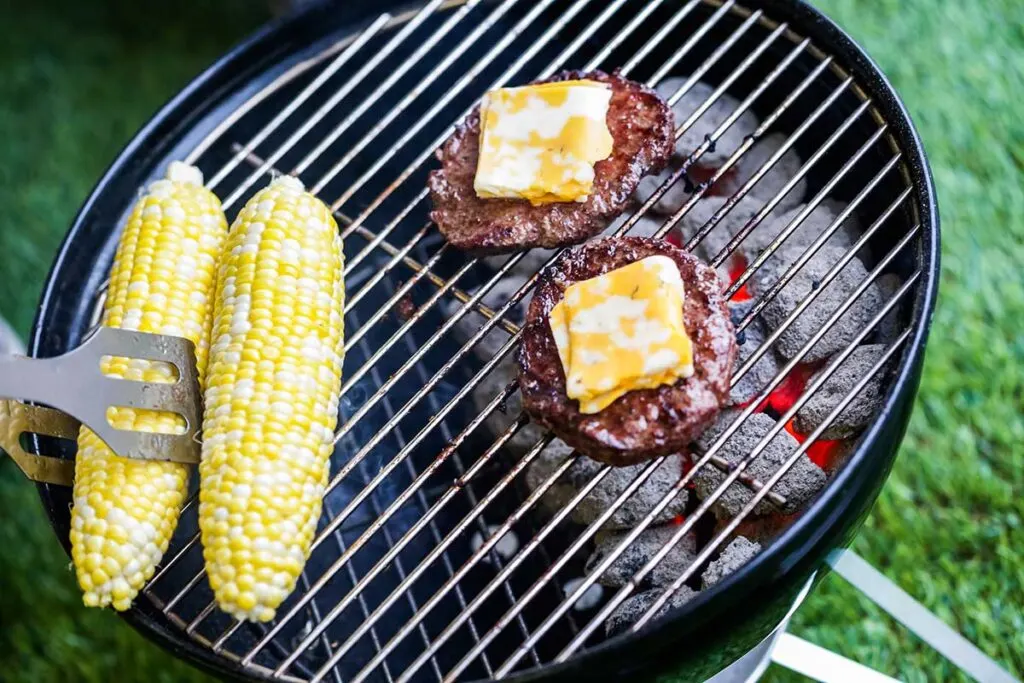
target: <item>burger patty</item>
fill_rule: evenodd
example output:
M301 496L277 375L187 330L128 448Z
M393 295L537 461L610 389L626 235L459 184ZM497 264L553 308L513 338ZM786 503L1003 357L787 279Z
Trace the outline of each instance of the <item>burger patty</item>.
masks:
M565 442L593 458L619 467L680 451L699 436L706 426L710 425L729 396L730 381L737 348L729 313L716 272L692 255L664 241L640 237L601 238L562 254L560 258L540 275L528 312L519 350L519 381L524 407L536 422L552 431ZM578 401L567 397L565 376L549 322L550 312L563 297L568 286L654 255L669 256L678 266L685 288L684 325L693 345L693 375L669 385L629 392L596 414L581 414Z
M570 71L553 76L549 81L585 79L610 83L612 94L606 121L613 140L611 157L596 163L593 188L586 202L559 202L533 206L525 199L479 198L473 189L479 154L480 121L478 108L463 122L436 153L443 167L431 173L428 182L434 208L430 216L450 244L475 255L501 254L536 247L552 248L580 243L602 231L625 207L641 178L650 173L657 173L667 165L673 151L674 127L672 111L653 90L614 74Z

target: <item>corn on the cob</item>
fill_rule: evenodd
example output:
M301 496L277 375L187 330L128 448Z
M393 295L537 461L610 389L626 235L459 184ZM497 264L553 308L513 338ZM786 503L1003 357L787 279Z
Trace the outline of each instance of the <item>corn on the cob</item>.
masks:
M280 177L250 199L233 224L219 269L204 420L204 439L200 469L200 527L207 573L220 608L239 619L267 622L294 587L308 556L320 513L336 424L343 353L343 256L340 236L328 207L306 191L297 178Z
M122 235L112 269L103 322L108 327L185 337L195 343L199 377L203 378L208 348L216 270L228 229L219 199L202 186L202 174L195 168L175 161L169 167L166 178L152 183L144 196L137 202ZM86 605L126 609L154 571L173 535L187 487L188 467L179 463L133 460L117 456L91 431L83 427L78 439L70 536L73 560ZM182 420L172 414L112 407L107 416L116 428L155 432L176 432ZM109 376L152 382L173 381L173 369L165 363L110 357L102 362L102 371Z

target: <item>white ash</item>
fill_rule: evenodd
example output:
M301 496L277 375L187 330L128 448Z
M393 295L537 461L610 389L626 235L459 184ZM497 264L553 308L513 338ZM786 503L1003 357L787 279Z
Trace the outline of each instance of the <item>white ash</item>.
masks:
M712 135L718 127L738 109L742 102L724 92L677 141L675 149L676 156L683 160L704 143L706 138ZM759 124L758 118L749 109L741 114L713 145L708 148L697 162L704 166L713 167L721 165L743 142L744 138L754 133ZM697 81L672 107L676 125L680 126L713 95L715 88ZM688 80L683 77L672 77L664 80L654 88L667 101Z
M503 391L509 383L516 381L518 371L514 353L510 353L472 390L472 398L475 410L479 413L485 410L490 402ZM483 424L494 439L502 434L518 417L522 410L521 397L517 389L501 404L484 418ZM520 428L505 444L505 448L517 456L523 455L539 442L544 435L544 430L530 422ZM559 449L555 441L546 448ZM556 440L558 444L565 445Z
M487 563L491 562L491 553L495 554L502 559L507 560L515 555L519 548L519 542L517 534L510 529L500 537L483 559ZM470 538L470 548L473 553L478 552L485 542L500 530L500 525L487 525L486 530L486 536L478 529Z
M630 597L611 613L606 623L606 632L609 637L623 632L642 617L662 594L664 590L654 589ZM695 597L697 593L683 584L656 614L655 618L662 616L671 609L679 607Z
M741 536L733 540L722 552L718 559L710 563L702 576L702 588L705 590L718 583L729 575L742 567L761 551L762 547L759 543L753 542Z
M665 547L679 528L672 525L647 528L631 543L624 550L606 570L598 580L602 584L611 587L618 587L626 584L651 558ZM645 579L656 586L666 585L674 580L693 564L696 554L696 542L693 534L689 533L665 556ZM629 531L604 533L599 536L595 549L586 562L585 571L590 574L605 557L614 552Z
M732 194L737 191L753 177L761 168L786 142L788 136L781 134L774 134L765 137L749 149L737 162L735 176L724 176L722 194ZM791 147L764 174L750 190L746 196L751 197L765 203L773 199L798 172L803 162ZM802 203L806 194L807 183L805 176L798 180L773 209L777 213L784 212Z
M847 297L867 279L868 271L858 257L853 257L815 299L780 336L775 347L784 358L792 359L812 337L825 327L829 317L843 306ZM831 267L840 261L847 253L844 247L824 245L765 306L761 313L769 330L779 328L810 294L821 286L821 282ZM884 298L877 282L872 282L846 310L802 359L806 363L825 359L847 347L884 305ZM803 251L803 246L781 248L778 257L767 261L753 279L753 292L760 298L788 271L787 263L794 263Z
M780 365L774 349L768 348L761 357L739 380L730 391L729 404L735 406L742 405L755 398L771 381L779 373ZM765 342L767 336L760 317L755 317L747 327L737 333L738 356L734 368L734 372L739 370L747 361ZM736 324L746 315L745 311L731 307L731 311L737 315L732 320Z
M485 295L479 301L495 311L506 303L529 278L525 276L508 274L503 278L495 283ZM490 360L512 336L501 327L500 322L495 324L487 334L474 345L473 353L483 360ZM467 341L488 321L485 316L471 308L454 324L452 334L461 344ZM523 323L531 297L528 293L504 315L503 319L518 325ZM444 302L443 311L447 317L452 317L465 305L456 299Z
M616 530L635 527L679 481L683 471L683 459L677 455L666 459L635 492L614 511L602 527L606 530ZM613 502L646 467L646 463L640 465L612 468L594 488L571 512L571 519L578 524L588 525L611 507ZM556 512L566 507L573 496L596 476L604 466L582 455L542 496L541 502L549 512ZM530 490L536 490L572 454L572 449L560 441L554 440L562 447L545 449L526 471L526 483ZM657 523L669 521L684 511L689 495L683 488L653 521Z
M827 477L823 471L811 462L806 454L801 454L795 463L771 489L786 499L785 513L797 511L825 485ZM732 465L737 465L751 454L758 444L777 423L765 413L755 413L748 417L718 450L717 455ZM746 466L745 473L764 484L788 461L799 446L797 440L785 430L780 430L754 460ZM754 496L754 491L737 479L713 504L713 508L719 516L736 517ZM708 499L724 482L728 475L709 463L696 471L693 481L698 498ZM739 411L726 411L697 441L702 449L707 450L715 441L737 418ZM778 506L765 496L754 508L754 514L768 514L779 510Z
M802 433L809 434L824 422L829 413L843 401L853 386L867 375L873 366L886 352L886 344L858 346L845 360L825 383L813 394L796 415L795 428ZM868 424L881 406L885 369L883 366L818 438L829 440L841 439L854 435ZM825 369L810 378L809 382L814 382L822 375Z
M587 587L573 605L573 609L577 611L588 611L596 608L603 598L604 591L601 585L594 583ZM577 577L566 582L563 587L563 594L568 598L584 581L584 577Z

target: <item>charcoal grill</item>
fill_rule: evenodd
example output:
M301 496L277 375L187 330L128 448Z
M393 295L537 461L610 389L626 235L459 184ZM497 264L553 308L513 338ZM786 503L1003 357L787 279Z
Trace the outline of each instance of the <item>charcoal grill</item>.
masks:
M150 121L107 171L76 218L50 274L30 343L33 356L54 356L75 347L96 321L121 222L137 190L174 158L198 164L230 216L275 172L294 172L337 213L345 241L347 357L331 482L315 546L298 588L270 625L239 624L215 609L202 567L193 494L162 566L125 618L167 649L217 674L252 680L318 681L620 678L669 666L685 666L695 681L706 678L747 652L777 626L828 552L849 542L889 472L910 411L936 291L938 248L937 204L921 144L895 92L867 56L841 30L805 3L781 1L581 0L433 0L413 6L382 1L326 3L266 27L202 74ZM686 245L693 250L790 146L800 154L810 210L828 196L849 200L849 208L820 235L778 285L759 299L737 325L741 331L854 210L865 231L821 285L859 252L869 267L868 276L847 295L813 342L880 276L896 275L900 284L839 360L887 321L897 321L883 357L848 392L847 401L888 366L881 410L818 498L750 563L680 607L656 617L675 589L690 583L762 498L781 499L772 489L786 469L761 482L733 466L717 495L737 479L755 494L739 515L712 533L697 558L624 635L606 638L603 623L714 502L710 498L678 525L674 538L625 585L580 610L597 577L703 467L724 467L716 451L801 358L793 358L673 489L626 536L617 550L589 574L582 569L597 530L664 459L652 461L596 521L585 527L568 521L573 507L609 473L606 467L553 515L538 512L540 496L572 465L569 459L533 492L523 487L523 473L552 437L548 436L516 458L504 446L528 421L521 415L495 440L480 428L487 414L504 409L516 386L508 384L478 413L467 396L514 349L518 327L506 313L531 290L532 278L500 307L483 304L487 291L513 268L519 256L494 270L447 247L429 220L424 182L433 151L484 90L501 83L521 83L566 68L620 69L652 86L671 74L688 76L673 102L699 80L739 99L741 104L664 185L686 183L689 199L656 233L664 236L764 135L783 132L787 141ZM693 183L688 172L747 108L762 121L706 183ZM68 547L70 488L41 484L40 493L59 540ZM492 359L479 360L471 349L494 328L512 335ZM728 290L734 295L798 225L798 219ZM465 345L450 332L470 312L484 316ZM787 468L812 445L845 402L791 455ZM826 378L821 378L778 420L775 435ZM742 377L781 334L780 328L735 373ZM627 234L658 196L654 196L617 229ZM746 225L755 231L790 184ZM70 459L71 444L35 443ZM785 323L792 324L822 289L815 289ZM713 261L721 266L742 237L738 235ZM677 134L691 126L711 100L678 125Z

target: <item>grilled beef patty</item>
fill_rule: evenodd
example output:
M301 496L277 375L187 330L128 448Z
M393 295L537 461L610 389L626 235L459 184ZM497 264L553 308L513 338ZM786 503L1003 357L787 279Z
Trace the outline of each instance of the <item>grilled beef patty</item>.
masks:
M650 173L657 173L665 167L673 151L674 125L671 109L653 90L612 73L571 71L553 76L549 81L585 79L610 83L613 92L607 116L608 127L613 138L613 151L610 157L596 163L593 190L585 202L560 202L533 206L525 199L479 198L473 189L478 160L480 129L479 108L468 117L437 152L443 168L431 172L428 183L434 208L430 216L450 244L475 255L508 253L535 247L552 248L580 243L602 231L625 207L641 178Z
M733 364L737 351L734 332L722 290L723 285L713 269L686 252L662 240L641 237L601 238L565 253L540 275L528 312L519 350L519 381L524 407L535 421L590 457L617 466L625 466L684 449L712 422L728 397ZM694 375L673 384L629 392L597 414L581 414L578 402L567 397L565 376L548 318L570 284L594 277L653 255L669 256L679 268L685 288L684 323L693 345Z

